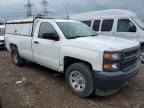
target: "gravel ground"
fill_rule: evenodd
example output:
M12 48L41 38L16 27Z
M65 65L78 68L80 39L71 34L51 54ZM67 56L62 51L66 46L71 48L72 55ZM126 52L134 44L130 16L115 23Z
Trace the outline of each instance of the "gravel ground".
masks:
M11 58L9 53L5 51L0 51L0 96L2 104L2 108L144 108L144 65L141 66L139 74L129 82L129 85L117 93L111 96L105 97L93 96L86 99L80 98L71 93L71 91L65 84L64 80L64 76L54 71L35 64L29 63L26 66L22 67L17 67L12 63Z

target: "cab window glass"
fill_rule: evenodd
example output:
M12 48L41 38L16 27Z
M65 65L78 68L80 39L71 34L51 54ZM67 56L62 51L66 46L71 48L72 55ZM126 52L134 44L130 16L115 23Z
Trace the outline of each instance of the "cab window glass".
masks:
M54 28L50 23L41 23L39 30L38 38L42 38L43 40L43 34L48 33L56 34L57 36L57 33Z

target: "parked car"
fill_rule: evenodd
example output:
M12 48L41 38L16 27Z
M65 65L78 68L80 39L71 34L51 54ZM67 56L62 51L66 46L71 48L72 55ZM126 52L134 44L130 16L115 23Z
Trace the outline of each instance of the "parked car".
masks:
M87 97L91 95L95 90L95 94L102 96L106 95L110 95L118 91L122 87L133 77L137 74L139 69L140 65L139 55L140 45L137 41L133 41L116 38L115 37L101 36L97 35L95 31L94 31L86 25L80 22L71 20L35 18L36 19L28 19L9 21L6 24L6 32L5 37L7 50L11 52L12 56L13 63L18 66L22 66L24 64L24 60L28 60L44 66L55 70L64 74L67 83L70 87L74 93L81 97Z
M134 13L126 10L114 9L109 9L111 10L94 11L85 13L75 14L70 16L70 19L77 20L78 20L88 25L89 26L99 34L101 35L114 36L120 38L122 38L132 40L136 40L140 42L141 46L141 55L140 57L143 64L144 62L144 22L139 19Z
M4 38L5 32L5 26L4 25L0 25L0 49L6 48L5 47L5 42Z

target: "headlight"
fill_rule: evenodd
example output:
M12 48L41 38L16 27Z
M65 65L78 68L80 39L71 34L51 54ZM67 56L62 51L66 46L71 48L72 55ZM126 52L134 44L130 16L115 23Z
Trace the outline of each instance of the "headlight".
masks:
M104 71L109 72L120 71L121 67L121 63L122 55L120 52L104 52L104 56L103 69Z
M121 60L121 53L115 53L105 52L104 55L104 59L107 60Z
M112 72L117 71L121 70L120 69L120 65L121 67L120 63L104 63L103 67L104 71Z

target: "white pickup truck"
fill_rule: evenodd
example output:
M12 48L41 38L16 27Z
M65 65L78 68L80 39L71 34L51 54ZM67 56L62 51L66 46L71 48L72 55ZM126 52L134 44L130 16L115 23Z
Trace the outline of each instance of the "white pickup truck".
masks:
M23 65L25 60L28 60L44 66L55 70L64 74L66 79L66 81L69 86L75 94L81 97L86 97L90 96L94 91L96 95L104 96L105 95L110 95L116 92L128 82L132 77L136 75L139 69L141 62L139 59L140 45L138 42L121 39L113 37L98 36L95 32L86 25L80 22L69 20L65 20L38 18L33 19L28 19L8 21L6 24L6 32L5 37L6 45L7 49L11 52L12 56L13 63L19 66Z

